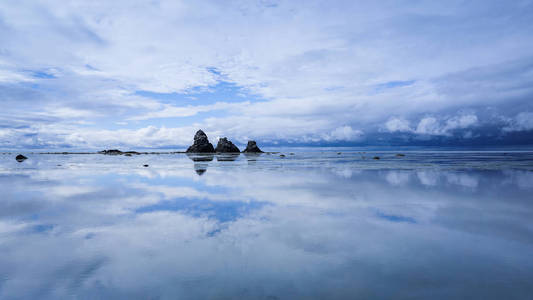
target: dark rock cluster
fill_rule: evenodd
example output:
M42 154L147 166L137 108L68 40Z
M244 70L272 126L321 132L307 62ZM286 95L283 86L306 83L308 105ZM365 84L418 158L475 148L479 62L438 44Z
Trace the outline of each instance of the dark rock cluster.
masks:
M218 153L239 153L240 151L238 147L236 146L230 141L225 137L219 139L217 146L215 150Z
M134 151L128 151L124 152L117 149L111 149L109 150L98 151L99 154L110 155L119 155L132 156L133 154L138 155L141 153ZM67 152L66 154L68 154Z
M112 149L108 150L105 150L97 152L100 154L111 155L122 155L123 153L123 152L117 149Z
M263 152L257 145L255 141L251 140L252 141L248 141L246 148L243 152L246 153L263 153Z
M209 141L207 136L202 130L198 130L195 135L193 145L192 145L188 148L186 152L191 153L213 153L216 151L215 150L213 146Z
M238 147L225 137L219 139L216 149L213 146L209 141L207 136L202 130L198 130L195 134L193 144L187 149L186 153L241 153ZM247 148L242 152L247 153L264 153L260 150L255 141L248 141Z

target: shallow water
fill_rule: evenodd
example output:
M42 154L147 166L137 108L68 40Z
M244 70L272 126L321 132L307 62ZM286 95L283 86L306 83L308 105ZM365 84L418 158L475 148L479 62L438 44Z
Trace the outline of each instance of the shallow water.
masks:
M141 155L132 157L96 155L50 155L28 154L28 160L18 164L13 154L0 154L0 299L51 299L64 298L87 299L458 299L532 299L533 292L533 152L402 152L406 156L397 156L395 152L344 151L283 152L284 159L277 154L226 156L188 156L184 154Z

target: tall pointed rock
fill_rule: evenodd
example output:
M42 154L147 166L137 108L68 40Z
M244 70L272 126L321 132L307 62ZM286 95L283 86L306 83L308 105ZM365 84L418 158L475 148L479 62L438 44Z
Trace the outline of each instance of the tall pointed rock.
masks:
M191 153L213 153L216 151L215 150L213 146L209 141L207 136L202 130L198 130L195 135L193 145L192 145L188 148L186 152Z

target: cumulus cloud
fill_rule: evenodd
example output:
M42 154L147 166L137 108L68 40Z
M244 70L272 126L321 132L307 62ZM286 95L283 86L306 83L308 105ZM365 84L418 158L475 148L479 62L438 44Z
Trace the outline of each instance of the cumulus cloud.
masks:
M508 125L503 128L504 131L522 131L533 130L533 113L531 112L522 112L518 114L513 118L508 120Z
M399 118L390 118L385 124L385 128L390 132L411 132L412 130L409 125L409 121Z
M394 117L389 119L384 125L384 130L391 133L400 132L410 133L422 135L429 135L450 136L456 130L460 130L475 127L478 123L478 117L473 114L465 114L449 117L445 117L438 119L437 117L429 116L421 118L415 128L412 128L409 121L401 118Z
M360 139L363 134L364 133L360 130L355 130L353 129L349 126L343 126L337 128L324 138L326 140L331 140L348 141L352 141Z
M461 129L465 129L474 126L478 122L477 115L464 115L462 116L458 116L447 119L444 123L439 122L435 117L426 117L420 120L414 132L418 134L429 135L450 135L453 130Z

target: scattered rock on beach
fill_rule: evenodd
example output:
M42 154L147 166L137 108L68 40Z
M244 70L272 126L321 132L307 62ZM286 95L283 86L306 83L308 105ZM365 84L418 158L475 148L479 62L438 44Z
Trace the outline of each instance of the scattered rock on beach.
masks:
M243 152L248 153L263 153L263 152L257 145L255 141L251 140L249 141L248 142L246 148Z
M214 150L218 153L240 153L240 151L237 146L236 146L230 141L225 137L219 139L217 146Z
M19 154L20 155L17 155L15 159L19 162L21 162L27 159L27 157L23 155Z
M99 154L110 155L122 155L129 156L136 155L140 155L141 153L134 151L128 151L124 152L117 149L112 149L108 150L98 151ZM67 152L66 154L68 154Z
M97 152L100 154L109 155L119 155L123 154L123 152L117 149L112 149L108 150L105 150Z
M193 145L192 145L188 148L186 152L191 153L213 153L216 151L215 150L213 146L209 141L207 136L202 130L198 130L195 135Z

